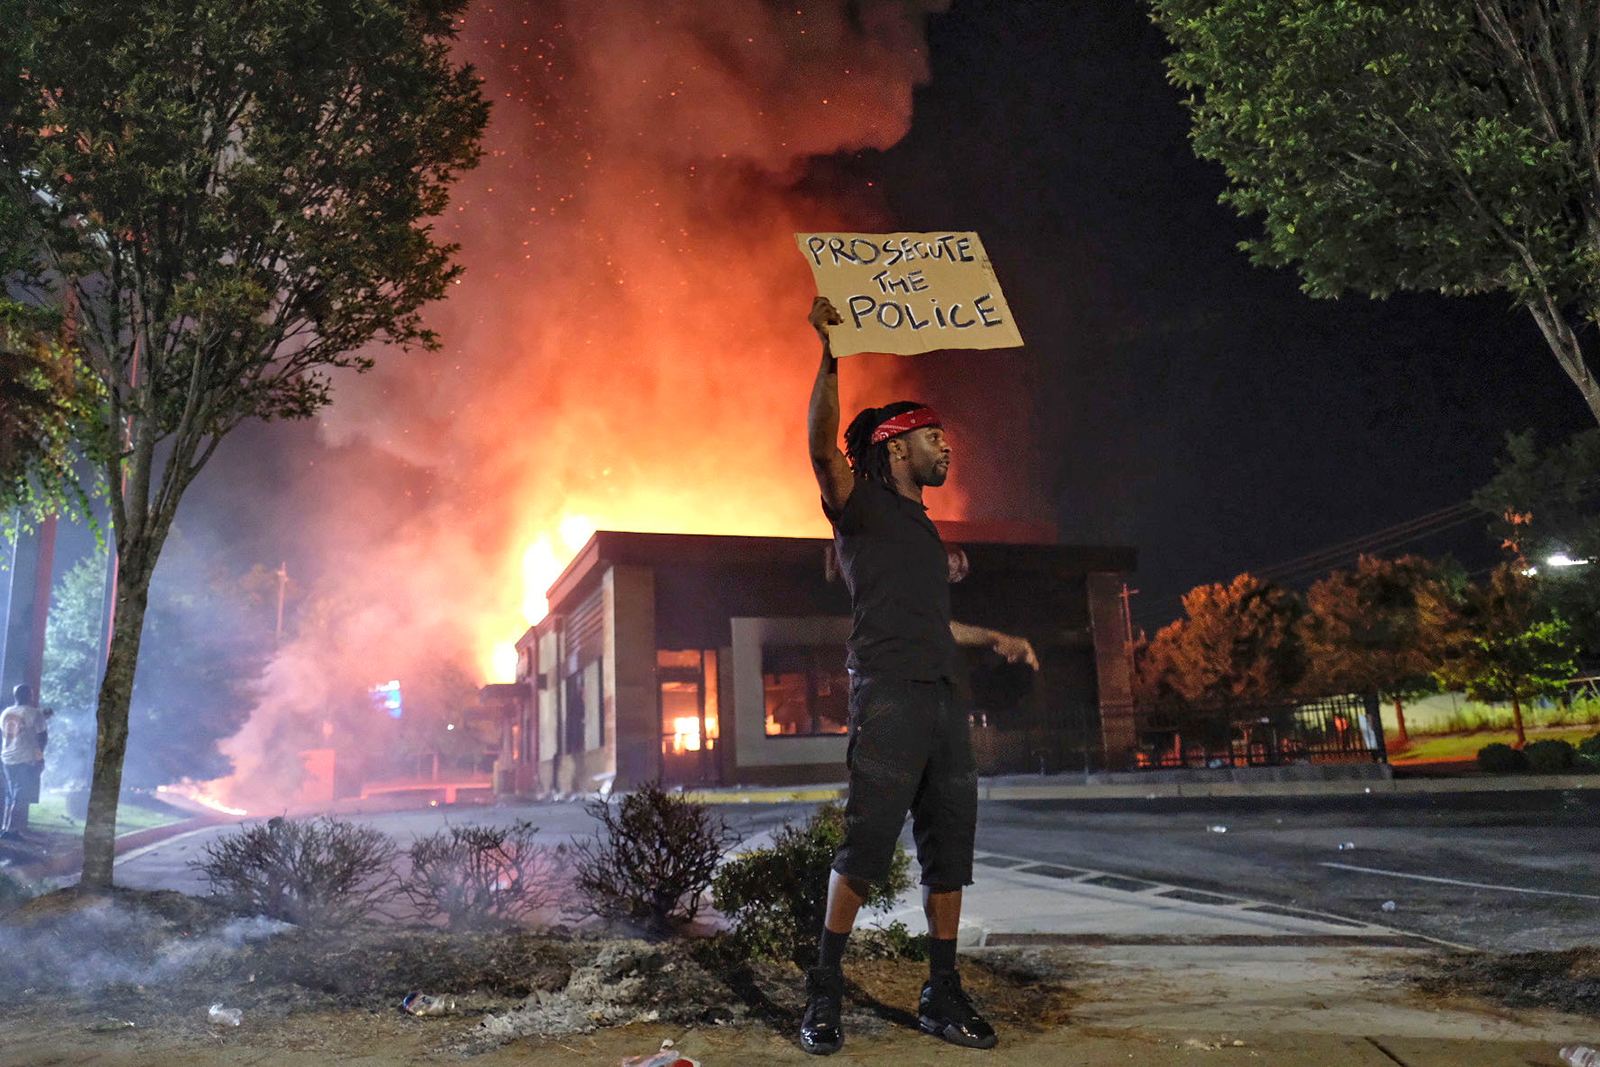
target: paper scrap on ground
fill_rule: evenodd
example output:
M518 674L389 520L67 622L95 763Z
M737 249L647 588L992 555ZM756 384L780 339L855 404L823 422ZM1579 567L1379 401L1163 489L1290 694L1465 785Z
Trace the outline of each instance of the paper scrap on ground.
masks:
M943 349L983 349L1021 346L1023 341L977 233L970 232L886 233L796 233L797 243L813 273L819 294L830 299L844 321L830 330L833 353L838 357L864 352L914 354Z

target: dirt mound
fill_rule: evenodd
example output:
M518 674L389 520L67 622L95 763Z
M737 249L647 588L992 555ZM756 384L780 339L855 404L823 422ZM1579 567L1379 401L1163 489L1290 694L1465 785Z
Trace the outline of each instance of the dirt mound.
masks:
M1562 951L1505 954L1483 953L1451 953L1428 961L1422 973L1407 978L1430 995L1475 995L1513 1008L1541 1008L1600 1017L1600 947L1591 946Z

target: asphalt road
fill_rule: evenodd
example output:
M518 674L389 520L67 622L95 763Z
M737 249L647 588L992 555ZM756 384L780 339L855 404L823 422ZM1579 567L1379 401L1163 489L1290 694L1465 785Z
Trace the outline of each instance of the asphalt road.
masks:
M979 848L1048 862L1081 866L1346 916L1471 947L1513 951L1563 949L1600 940L1600 790L1498 794L1085 802L1057 801L991 802L980 813Z
M1471 947L1517 951L1600 944L1600 791L1314 798L984 802L980 810L978 849L1048 863L1080 867L1346 916ZM396 836L403 844L450 821L496 823L527 817L552 841L588 837L595 827L580 805L567 803L495 808L452 808L353 816ZM190 866L207 843L231 828L218 826L135 853L118 863L118 882L130 886L204 892L206 882ZM719 809L743 837L774 828L811 811L809 804L727 805Z

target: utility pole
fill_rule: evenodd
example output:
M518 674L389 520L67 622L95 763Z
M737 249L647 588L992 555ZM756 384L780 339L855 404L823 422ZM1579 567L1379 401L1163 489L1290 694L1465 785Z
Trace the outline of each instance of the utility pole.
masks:
M288 578L288 573L286 567L286 562L282 562L275 573L278 579L278 591L275 636L275 647L281 643L285 594Z
M1139 590L1129 588L1126 582L1122 582L1120 596L1122 604L1125 626L1126 638L1130 649L1134 642L1133 629L1131 619L1131 596L1139 594Z

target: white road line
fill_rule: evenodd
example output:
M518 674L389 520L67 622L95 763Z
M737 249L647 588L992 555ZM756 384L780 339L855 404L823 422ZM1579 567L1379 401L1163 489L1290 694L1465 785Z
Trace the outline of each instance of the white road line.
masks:
M134 860L146 854L202 833L216 829L221 823L202 827L166 838L148 845L137 848L114 858L114 866Z
M1321 866L1331 868L1421 881L1534 895L1541 895L1590 900L1600 900L1600 895L1533 889L1484 883L1371 868L1332 862L1321 862Z

